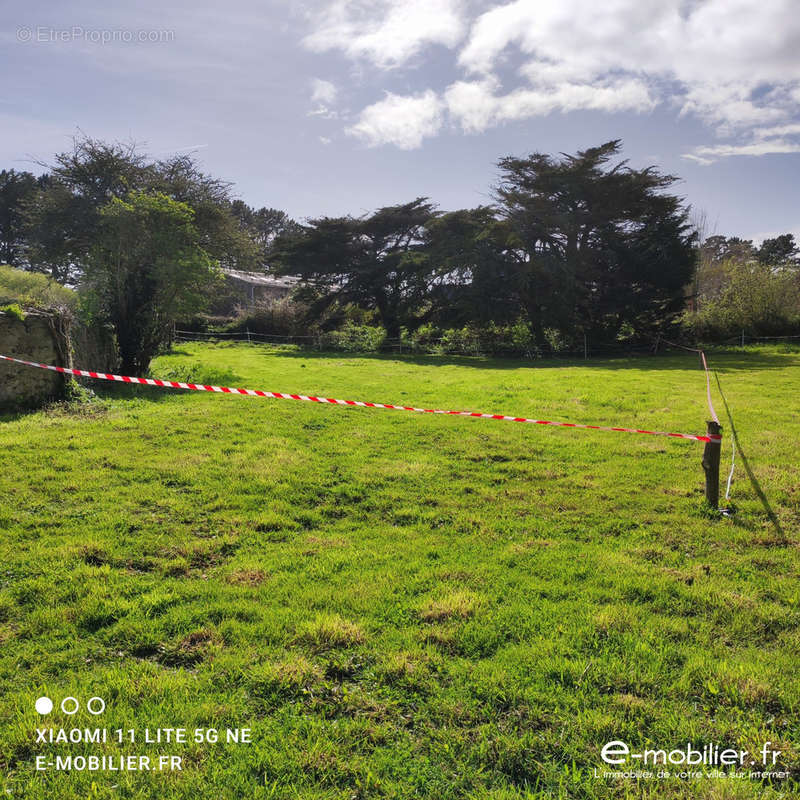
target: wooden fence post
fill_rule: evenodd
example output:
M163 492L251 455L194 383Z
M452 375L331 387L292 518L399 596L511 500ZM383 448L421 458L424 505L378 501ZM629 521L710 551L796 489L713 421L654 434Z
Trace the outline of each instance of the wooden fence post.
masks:
M721 452L721 441L717 440L705 443L702 461L702 465L705 473L705 495L708 505L712 508L717 509L719 504L719 479ZM720 435L722 430L720 424L714 421L707 421L707 434L712 435Z

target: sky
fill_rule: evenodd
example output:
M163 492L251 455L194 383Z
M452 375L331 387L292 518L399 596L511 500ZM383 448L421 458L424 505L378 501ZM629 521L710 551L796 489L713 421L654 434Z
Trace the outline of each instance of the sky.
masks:
M193 1L110 3L106 0L0 0L0 168L39 172L78 135L137 143L154 158L192 151L206 171L234 183L234 194L252 205L281 208L297 219L365 212L427 195L445 211L489 203L500 157L533 153L570 153L619 138L632 167L654 166L681 179L672 190L686 199L705 232L756 239L791 231L800 240L800 31L797 0L447 0Z

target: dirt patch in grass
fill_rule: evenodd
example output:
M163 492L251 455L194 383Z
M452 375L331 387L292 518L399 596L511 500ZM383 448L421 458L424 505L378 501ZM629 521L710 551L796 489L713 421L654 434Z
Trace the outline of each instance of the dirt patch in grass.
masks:
M216 631L209 629L203 629L192 632L174 643L162 644L158 649L158 660L166 666L179 667L192 667L212 657L214 652L222 647L222 639Z
M225 581L234 585L248 586L252 587L259 586L267 580L268 574L263 570L255 568L244 568L238 569L226 576Z

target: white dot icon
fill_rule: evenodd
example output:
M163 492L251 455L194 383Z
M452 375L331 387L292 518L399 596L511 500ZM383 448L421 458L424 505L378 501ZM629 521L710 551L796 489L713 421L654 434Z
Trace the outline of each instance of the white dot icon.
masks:
M53 707L53 703L51 699L45 696L44 696L37 699L35 703L35 708L37 712L41 715L47 715L52 711Z

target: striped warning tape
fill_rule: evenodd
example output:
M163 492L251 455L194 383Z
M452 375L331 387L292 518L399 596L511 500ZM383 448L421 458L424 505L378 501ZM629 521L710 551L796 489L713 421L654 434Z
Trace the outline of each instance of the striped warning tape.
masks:
M87 378L167 388L234 394L280 399L289 399L339 405L398 410L479 418L592 430L645 434L705 442L721 442L721 436L712 434L698 435L563 422L470 411L460 411L433 409L349 400L239 388L224 387L119 375L108 373L74 369L28 361L0 354L0 359L19 364Z

